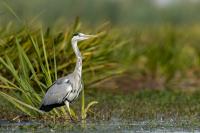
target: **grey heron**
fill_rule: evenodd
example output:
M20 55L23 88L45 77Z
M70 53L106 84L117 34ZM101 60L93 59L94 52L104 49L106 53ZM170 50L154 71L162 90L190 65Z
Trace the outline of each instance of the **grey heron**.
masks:
M64 77L62 77L58 79L50 86L45 95L43 99L42 103L40 107L40 110L47 112L51 111L53 108L58 107L65 105L66 105L71 118L71 113L69 105L72 102L76 99L83 88L82 79L82 57L78 47L77 44L80 41L88 39L92 37L96 37L96 35L86 35L82 33L75 33L72 38L71 41L72 47L75 53L77 59L75 68L73 72Z

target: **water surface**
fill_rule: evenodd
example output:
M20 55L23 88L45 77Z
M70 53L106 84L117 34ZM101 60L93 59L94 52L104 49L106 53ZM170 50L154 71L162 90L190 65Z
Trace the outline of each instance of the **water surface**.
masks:
M104 132L115 133L122 132L127 133L138 132L148 133L155 132L159 133L168 132L174 132L178 133L189 132L194 132L198 133L200 132L200 128L188 125L189 121L186 120L176 121L172 119L164 120L152 120L138 121L126 120L126 121L115 118L110 119L112 120L106 121L87 121L85 125L78 123L58 125L47 125L43 123L34 121L11 122L3 120L0 120L0 132L14 132L18 133L25 132L63 132L70 131L71 133L80 132L89 132L100 133Z

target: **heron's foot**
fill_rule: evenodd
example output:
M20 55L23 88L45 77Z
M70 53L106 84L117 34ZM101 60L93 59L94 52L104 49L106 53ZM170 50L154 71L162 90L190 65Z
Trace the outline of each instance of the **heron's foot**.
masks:
M69 116L71 121L73 122L77 122L78 120L78 118L73 110L70 109L69 112Z
M77 117L70 116L70 121L74 123L78 122L78 121Z

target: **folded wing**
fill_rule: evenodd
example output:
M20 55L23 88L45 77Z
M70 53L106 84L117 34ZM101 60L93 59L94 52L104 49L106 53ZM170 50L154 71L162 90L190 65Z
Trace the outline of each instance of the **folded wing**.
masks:
M52 84L46 93L41 105L40 110L42 110L46 112L50 111L51 110L56 107L59 107L64 105L64 101L68 99L66 99L70 93L72 89L72 85L69 79L58 79L58 80L53 83L55 84Z

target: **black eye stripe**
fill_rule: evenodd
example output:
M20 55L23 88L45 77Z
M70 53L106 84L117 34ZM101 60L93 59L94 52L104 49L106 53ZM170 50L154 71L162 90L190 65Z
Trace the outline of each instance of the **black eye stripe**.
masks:
M73 36L79 36L79 33L74 33Z

